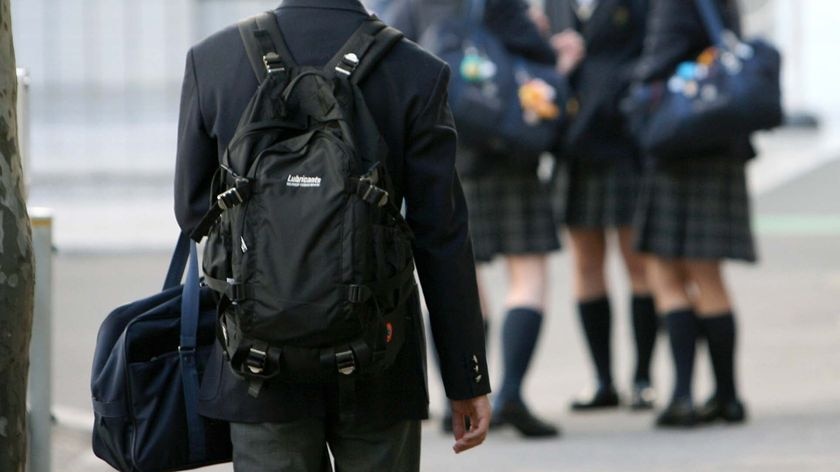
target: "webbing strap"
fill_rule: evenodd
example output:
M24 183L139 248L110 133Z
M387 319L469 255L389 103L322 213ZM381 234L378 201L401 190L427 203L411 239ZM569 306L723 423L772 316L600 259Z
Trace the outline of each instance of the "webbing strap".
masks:
M224 211L244 203L251 197L252 191L251 181L241 177L235 179L235 185L216 196L216 199L194 229L190 236L195 242L200 242L202 238L208 234L213 226Z
M725 26L722 19L722 13L716 4L709 0L695 0L695 4L701 17L702 22L712 44L721 45Z
M179 353L189 448L190 459L196 461L205 456L205 436L203 420L198 413L199 379L196 353L200 295L199 290L198 258L196 244L191 242L190 247L189 267L182 295L181 319Z
M383 56L403 37L402 33L395 29L387 26L372 15L369 20L363 22L333 57L326 63L325 72L331 76L348 76L353 83L358 84L373 70Z
M190 240L189 235L185 233L181 233L172 256L163 287L163 291L178 286L181 282L189 256L189 246Z
M278 65L273 66L279 68L286 66L296 66L294 59L284 40L274 13L269 11L239 22L238 27L250 64L260 84L267 78L269 65L265 58L271 53L277 54Z
M373 71L380 61L390 50L395 45L404 37L403 33L389 26L385 26L377 33L374 44L370 47L358 68L351 78L352 82L356 84L360 83ZM377 18L375 22L382 24Z

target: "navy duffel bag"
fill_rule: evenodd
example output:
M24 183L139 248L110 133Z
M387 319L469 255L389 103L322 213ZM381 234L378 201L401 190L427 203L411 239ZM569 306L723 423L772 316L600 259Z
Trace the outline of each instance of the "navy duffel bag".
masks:
M733 33L725 29L718 8L709 0L694 0L704 25L714 44L695 61L681 63L671 78L665 83L648 84L634 88L627 100L625 110L632 130L642 148L648 155L665 160L689 158L728 148L732 142L758 130L772 129L783 122L780 83L781 56L774 47L761 40L742 41Z
M214 295L209 289L200 287L196 246L183 234L176 246L162 292L116 309L102 323L98 335L92 370L91 387L95 420L93 435L93 452L119 471L141 472L185 470L232 460L228 424L200 417L197 411L199 383L208 357L215 340L216 314ZM189 258L189 267L185 284L179 284Z

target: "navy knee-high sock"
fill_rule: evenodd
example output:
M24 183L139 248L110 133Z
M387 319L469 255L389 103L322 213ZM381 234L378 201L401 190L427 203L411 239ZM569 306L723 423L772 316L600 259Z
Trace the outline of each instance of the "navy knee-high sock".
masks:
M634 382L650 382L650 365L657 337L659 325L659 321L655 309L653 298L650 296L643 296L636 295L632 296L631 309L632 320L636 349L636 367L634 375Z
M700 326L706 338L716 381L716 397L721 400L728 400L735 399L737 395L734 377L734 356L736 336L736 327L733 314L729 312L717 316L700 318Z
M599 383L599 388L610 388L613 384L611 365L611 309L609 300L606 296L592 300L578 303L578 309L581 322L596 371Z
M698 325L698 321L692 309L670 311L666 317L666 321L675 369L675 383L673 395L673 399L692 399L692 382Z
M541 312L531 308L514 308L507 312L502 329L503 381L497 397L498 405L513 402L522 402L521 393L522 383L535 349L537 341L541 328L543 317Z

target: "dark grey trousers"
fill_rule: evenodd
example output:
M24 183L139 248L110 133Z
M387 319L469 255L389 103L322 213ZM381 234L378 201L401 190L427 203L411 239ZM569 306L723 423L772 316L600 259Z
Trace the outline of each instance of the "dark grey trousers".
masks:
M310 418L287 423L231 424L231 437L233 445L233 463L236 472L331 472L330 453L333 457L336 472L369 472L373 471L394 472L420 472L420 450L421 426L419 421L402 421L385 428L370 428L358 421L331 421L319 418Z

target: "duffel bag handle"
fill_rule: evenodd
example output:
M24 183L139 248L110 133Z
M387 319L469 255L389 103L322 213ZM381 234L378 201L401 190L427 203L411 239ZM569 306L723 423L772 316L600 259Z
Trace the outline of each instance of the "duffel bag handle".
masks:
M180 285L188 259L190 255L190 239L188 234L182 232L179 237L174 251L172 256L163 287L163 291Z
M723 14L713 2L717 0L695 0L695 4L700 14L703 23L711 41L714 45L719 45L723 44L723 36L726 29L723 20Z
M466 15L470 20L470 26L474 29L478 29L483 24L484 18L484 14L486 7L486 0L468 0L466 3L467 10Z
M164 290L179 286L186 268L187 272L181 295L180 341L178 349L180 360L186 420L189 439L189 454L191 460L199 460L206 456L204 424L197 411L199 390L199 379L196 352L200 302L200 287L197 246L187 233L181 233L172 256L164 284Z
M200 286L197 247L196 243L187 237L189 250L189 261L186 280L182 291L179 353L181 366L186 416L191 458L197 459L206 456L204 426L201 418L198 413L199 378L196 352L200 298Z

